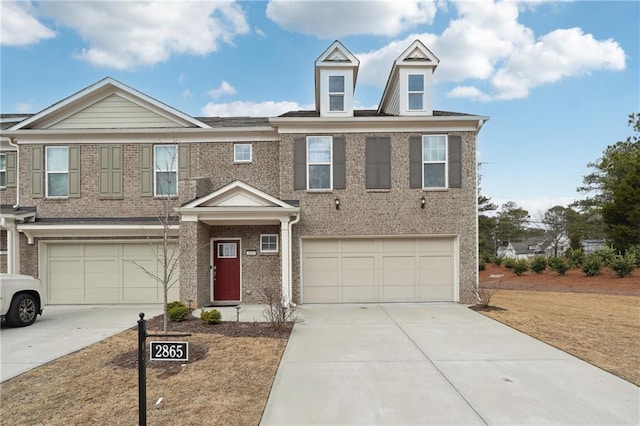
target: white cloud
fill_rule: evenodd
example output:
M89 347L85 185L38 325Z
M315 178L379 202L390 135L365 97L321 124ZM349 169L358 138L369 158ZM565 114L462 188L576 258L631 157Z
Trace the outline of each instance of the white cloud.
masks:
M267 6L266 15L285 30L312 35L323 38L335 38L360 34L394 36L403 32L419 24L432 24L436 11L436 3L432 0L407 0L399 1L395 0L357 1L305 1L271 0Z
M231 95L236 94L236 89L230 84L226 81L223 81L219 87L215 89L209 90L208 94L215 99L219 98L220 96L227 95Z
M461 1L453 3L458 15L440 35L429 33L415 33L401 40L395 40L380 49L355 54L361 61L359 82L384 87L392 63L413 40L420 39L441 61L433 79L437 81L467 82L447 93L451 97L463 97L478 101L501 100L523 98L535 87L602 69L621 70L625 68L625 54L618 42L610 39L602 41L597 40L590 34L585 34L580 28L558 29L536 38L534 31L519 22L519 8L533 9L536 3L498 2L490 1L482 2ZM482 90L478 85L487 86Z
M259 28L257 26L254 30L257 35L263 38L266 38L267 36L267 34Z
M118 69L131 69L141 66L147 66L168 60L172 54L204 55L216 51L220 42L231 44L237 35L249 33L250 29L240 5L228 1L202 2L138 2L43 2L40 7L59 25L68 27L79 33L89 46L77 52L75 56L96 66Z
M37 20L33 15L33 11L30 2L1 1L0 6L0 45L7 46L25 46L37 43L43 40L49 39L56 36L55 32L48 28Z
M34 108L35 108L34 104L29 102L21 102L16 105L16 112L19 113L29 113L34 112Z
M187 99L192 97L193 95L190 90L186 89L181 92L181 96L183 99Z
M278 102L270 101L263 102L239 101L228 103L209 103L200 110L204 116L218 116L222 117L231 116L270 117L277 116L289 111L294 111L306 109L314 109L312 105L301 105L296 102L288 101L282 101Z

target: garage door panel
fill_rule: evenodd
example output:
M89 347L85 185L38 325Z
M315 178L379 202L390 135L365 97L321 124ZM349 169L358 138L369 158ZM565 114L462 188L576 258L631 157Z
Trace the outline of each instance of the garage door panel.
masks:
M444 301L455 301L454 288L454 238L349 238L326 240L303 240L302 257L303 303L327 303Z
M75 304L128 303L157 303L163 300L162 285L138 267L133 261L142 266L156 276L160 276L162 271L149 244L141 243L51 243L47 245L47 285L49 293L49 303L54 304L71 303ZM169 292L169 301L179 300L179 286L177 283ZM180 271L175 271L177 277Z

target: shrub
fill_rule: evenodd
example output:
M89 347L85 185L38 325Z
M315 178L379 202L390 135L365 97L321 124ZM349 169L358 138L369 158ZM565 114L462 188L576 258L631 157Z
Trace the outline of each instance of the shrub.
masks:
M615 272L617 276L621 278L625 277L629 275L633 272L636 267L637 258L635 253L631 250L627 250L626 255L619 255L615 256L610 265L610 266Z
M203 310L200 315L200 317L202 321L208 324L219 324L221 321L222 316L220 312L216 309L211 309L213 310Z
M609 266L615 257L616 256L616 252L612 246L606 245L603 247L598 249L593 253L600 258L602 264Z
M503 263L504 257L500 256L494 256L492 259L493 263L498 266L499 266Z
M179 304L174 304L171 308L167 310L167 315L171 321L178 322L182 321L187 318L189 314L189 310L187 306L181 303Z
M582 263L584 260L585 254L582 248L577 248L579 249L569 249L567 252L567 257L569 261L572 266L578 267L583 264Z
M627 249L626 254L631 253L631 256L633 256L635 260L635 263L636 267L640 267L640 245L634 245L636 246L632 246Z
M554 256L550 258L548 263L552 270L556 272L560 275L565 275L566 272L570 269L570 265L566 260L562 258L557 256Z
M512 269L512 270L516 275L520 276L522 275L529 270L529 264L527 260L525 259L520 259L515 262L515 263Z
M506 258L504 261L504 265L507 269L511 269L515 266L516 262L516 260L512 258Z
M183 302L179 301L173 301L168 303L167 304L167 311L168 311L173 308L177 306L186 306Z
M486 266L487 264L485 260L480 260L479 263L479 271L482 271L486 269Z
M538 256L533 259L530 266L530 269L537 274L539 274L546 270L547 266L547 262L546 258L541 256Z
M600 255L594 253L586 255L581 267L581 270L588 276L594 276L600 272L603 266L603 261Z
M499 290L498 288L487 288L479 286L471 290L471 291L477 300L480 306L485 309L490 307L491 299Z

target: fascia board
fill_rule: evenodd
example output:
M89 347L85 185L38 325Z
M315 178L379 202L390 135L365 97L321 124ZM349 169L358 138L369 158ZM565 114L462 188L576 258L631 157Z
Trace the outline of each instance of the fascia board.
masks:
M115 225L86 224L82 225L72 224L44 224L31 223L27 224L18 224L16 228L28 238L28 244L33 244L34 238L43 237L92 237L135 236L143 237L152 236L161 236L163 232L163 226L159 224L158 225L130 224ZM179 225L169 225L170 236L178 236Z
M206 204L211 200L218 197L224 196L225 193L230 193L239 188L251 194L258 199L262 199L269 203L274 204L279 208L295 208L280 200L241 181L237 180L205 196L199 198L175 210L180 211L187 211L190 209L198 209L202 211L207 208L212 209L222 209L226 208L221 206L213 207L201 207L202 204ZM261 207L252 206L243 208L254 210L264 208L274 209L269 206ZM225 207L238 209L240 207Z
M274 125L278 127L278 132L282 134L301 133L308 132L327 133L346 132L344 133L383 132L443 131L476 131L480 123L487 121L490 117L482 116L409 116L395 117L370 117L340 118L330 119L322 118L282 117L271 120Z

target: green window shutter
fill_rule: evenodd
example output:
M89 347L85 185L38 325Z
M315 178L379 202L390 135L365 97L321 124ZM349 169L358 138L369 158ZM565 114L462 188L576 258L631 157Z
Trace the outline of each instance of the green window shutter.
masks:
M365 184L367 189L390 189L391 187L390 137L367 137L365 149L366 164L365 177Z
M294 163L294 183L293 181L294 190L305 190L307 185L306 180L306 139L302 137L303 138L296 138L294 141L294 153L293 157Z
M153 145L141 145L141 196L146 197L152 197L154 193L153 186Z
M99 197L106 199L123 199L123 176L122 153L122 146L117 145L115 146L101 146L99 150Z
M462 140L461 136L448 136L448 183L450 188L461 188L462 174L462 157L461 152L462 144Z
M110 146L111 174L110 184L111 196L114 199L123 199L123 149L121 145Z
M409 188L423 188L422 175L422 137L418 136L413 136L409 138L410 174Z
M190 145L186 144L179 144L178 147L178 180L187 180L190 176Z
M333 189L346 189L346 170L345 165L346 161L345 156L345 137L333 137Z
M81 193L80 163L80 146L71 146L67 149L69 149L69 197L76 198L80 197Z
M16 187L17 183L17 152L8 152L5 154L6 162L6 187Z
M31 180L32 198L42 198L44 195L44 172L43 168L44 160L44 154L43 156L44 149L42 145L33 145L31 153Z

